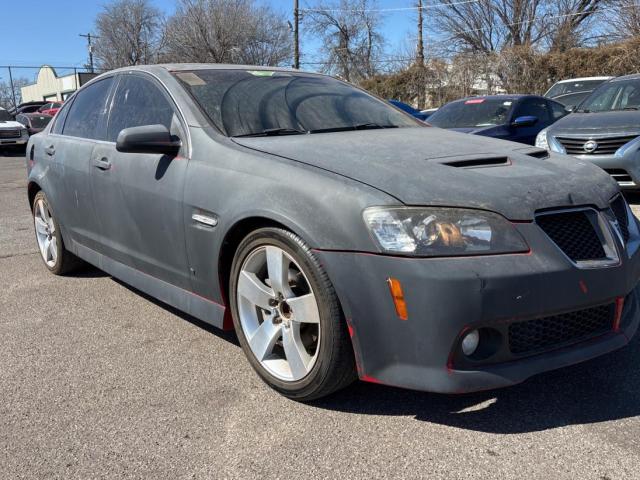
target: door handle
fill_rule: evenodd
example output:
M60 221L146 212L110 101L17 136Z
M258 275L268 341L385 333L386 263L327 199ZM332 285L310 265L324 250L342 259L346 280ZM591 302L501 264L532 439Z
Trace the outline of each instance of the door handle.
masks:
M55 150L54 145L50 145L46 147L45 148L44 150L46 155L52 156L55 154Z
M94 160L93 165L99 169L104 171L109 170L111 169L112 165L110 161L105 157L102 158Z

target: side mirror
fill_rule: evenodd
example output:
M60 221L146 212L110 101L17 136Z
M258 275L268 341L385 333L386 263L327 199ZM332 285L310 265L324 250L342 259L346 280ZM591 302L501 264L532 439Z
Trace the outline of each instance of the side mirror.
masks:
M538 118L534 116L520 116L522 117L518 117L512 122L512 126L517 128L518 127L527 127L535 125L538 121Z
M573 112L576 108L578 106L574 105L570 105L570 106L565 107L566 112L569 113Z
M151 125L127 128L122 130L117 137L116 150L120 152L135 153L163 154L173 156L177 155L181 146L181 141L176 137L171 135L168 129L164 125Z

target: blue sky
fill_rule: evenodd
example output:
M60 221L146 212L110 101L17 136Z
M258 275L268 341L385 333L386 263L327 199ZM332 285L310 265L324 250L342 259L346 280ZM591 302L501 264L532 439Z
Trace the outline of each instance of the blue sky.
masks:
M25 65L38 66L46 63L56 66L82 67L87 60L86 40L77 34L93 31L94 18L106 0L26 0L18 1L2 0L2 39L0 43L0 65ZM383 34L387 41L387 48L392 51L402 44L404 38L413 27L414 12L410 11L390 12L385 14ZM293 0L259 0L260 2L269 4L286 18L291 18ZM378 0L378 8L399 8L412 6L413 0ZM312 39L303 37L302 52L309 58L319 45ZM152 0L153 3L167 13L172 13L176 0ZM0 78L7 79L7 71L0 68ZM33 74L24 75L27 71L22 69L15 75L31 77ZM312 1L299 0L302 8ZM304 35L304 21L301 27ZM35 12L48 12L43 14Z

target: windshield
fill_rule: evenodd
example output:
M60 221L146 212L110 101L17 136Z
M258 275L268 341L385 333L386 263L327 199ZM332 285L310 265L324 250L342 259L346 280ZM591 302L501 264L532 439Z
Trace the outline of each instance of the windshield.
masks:
M547 97L553 98L558 96L567 94L594 90L598 86L606 80L587 80L585 81L577 81L557 83L551 87L545 95Z
M46 127L53 117L46 115L40 115L38 116L32 116L30 117L30 121L32 128L40 129Z
M594 91L579 107L578 112L599 112L629 110L640 110L640 79L630 79L628 80L614 81L604 84Z
M513 107L514 101L510 99L486 98L474 98L464 101L458 101L450 103L442 107L429 117L429 123L440 128L478 128L505 124L510 112Z
M350 85L329 77L290 72L253 71L239 70L198 70L174 74L192 95L216 127L226 136L244 136L311 133L372 128L420 127L419 123L411 117L398 111L386 103Z
M0 110L0 121L8 121L12 120L12 118L8 111L4 110Z

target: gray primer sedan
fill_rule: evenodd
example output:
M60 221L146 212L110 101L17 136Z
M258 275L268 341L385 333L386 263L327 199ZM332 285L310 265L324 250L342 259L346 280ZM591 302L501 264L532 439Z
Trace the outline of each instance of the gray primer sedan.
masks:
M268 384L286 396L305 401L329 394L356 379L436 392L462 392L513 385L536 373L585 360L628 344L639 324L636 284L640 273L638 226L615 182L594 165L522 145L430 128L368 93L330 77L282 69L213 65L164 65L116 70L94 79L69 99L45 132L30 139L27 152L29 200L33 210L36 237L46 267L56 275L68 272L83 260L157 298L215 326L235 330L251 365Z

